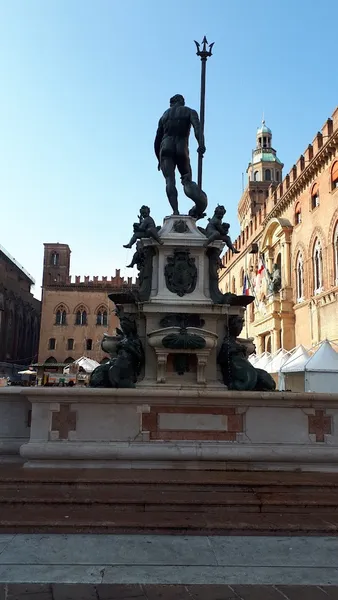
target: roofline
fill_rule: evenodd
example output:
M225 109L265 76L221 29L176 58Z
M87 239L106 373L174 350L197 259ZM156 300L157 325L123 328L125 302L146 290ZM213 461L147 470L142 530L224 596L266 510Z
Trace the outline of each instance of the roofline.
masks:
M25 276L31 283L33 285L35 285L35 280L30 274L13 256L0 244L0 251L18 268Z

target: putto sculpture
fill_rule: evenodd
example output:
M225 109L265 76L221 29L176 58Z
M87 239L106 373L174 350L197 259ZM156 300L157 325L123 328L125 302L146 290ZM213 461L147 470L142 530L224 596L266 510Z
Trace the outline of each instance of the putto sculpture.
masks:
M209 245L216 240L220 240L226 243L227 247L235 254L240 253L233 245L230 237L228 233L229 232L230 224L221 222L225 215L226 211L225 207L219 204L215 209L213 217L209 221L205 231L205 234L208 238L204 245L205 247Z
M153 238L157 243L161 244L163 243L158 234L158 230L153 219L150 215L150 207L143 205L140 209L139 222L133 224L134 233L128 244L122 246L126 248L131 248L137 240L145 238Z
M189 136L192 125L198 145L198 153L203 156L206 150L204 142L204 138L197 112L185 105L184 96L177 94L170 99L170 108L165 111L159 122L154 144L155 153L158 160L158 170L161 170L166 181L166 193L174 215L179 215L178 202L178 194L176 186L175 172L176 166L180 174L184 192L187 196L195 202L195 206L189 211L189 215L197 219L202 218L207 205L207 196L196 183L192 181L192 173L189 155Z

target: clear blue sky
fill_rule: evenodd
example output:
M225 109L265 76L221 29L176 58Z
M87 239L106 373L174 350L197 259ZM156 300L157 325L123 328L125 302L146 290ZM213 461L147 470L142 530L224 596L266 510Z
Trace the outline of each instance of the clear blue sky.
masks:
M338 103L337 54L338 0L285 0L278 2L255 0L171 0L0 0L0 154L1 244L37 279L36 296L40 293L44 241L69 243L72 251L71 274L112 275L118 267L124 274L132 252L121 248L128 240L140 205L149 204L158 225L169 212L164 186L153 151L153 140L158 120L174 93L183 93L189 106L199 109L200 60L195 55L194 39L201 40L204 34L215 43L214 55L208 63L206 118L206 154L204 162L204 188L208 195L210 215L218 202L226 205L233 238L238 234L237 206L242 186L242 175L250 159L256 131L263 113L273 132L273 144L285 166L286 173ZM186 212L192 205L180 190L180 212ZM196 174L196 143L191 139L192 166Z

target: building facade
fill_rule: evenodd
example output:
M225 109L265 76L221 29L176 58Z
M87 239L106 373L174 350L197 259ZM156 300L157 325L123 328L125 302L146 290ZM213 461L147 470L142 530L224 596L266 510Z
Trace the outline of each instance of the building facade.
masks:
M120 275L120 270L109 281L106 276L101 279L97 276L82 279L77 275L73 282L70 273L70 258L71 252L68 245L45 243L44 248L41 327L38 364L53 370L72 362L78 358L85 356L100 362L107 358L101 349L101 342L104 332L114 334L118 321L114 312L114 305L108 298L108 294L118 290L132 286L131 277L126 281Z
M6 365L18 365L27 366L36 360L38 351L38 346L40 322L41 302L35 298L31 292L31 288L35 283L31 275L0 245L0 362L2 366L1 371L6 373Z
M223 268L220 274L220 287L223 292L227 291L242 294L248 282L250 291L255 297L255 302L248 307L245 326L246 335L255 339L257 354L265 351L274 352L282 347L289 350L299 344L310 347L325 339L338 343L338 107L285 177L282 177L282 164L271 147L272 133L264 123L257 133L257 143L248 170L248 184L239 202L238 211L241 232L234 244L241 253L234 255L229 250L223 257ZM274 271L282 276L276 289L268 283ZM262 272L264 277L264 283L260 279Z

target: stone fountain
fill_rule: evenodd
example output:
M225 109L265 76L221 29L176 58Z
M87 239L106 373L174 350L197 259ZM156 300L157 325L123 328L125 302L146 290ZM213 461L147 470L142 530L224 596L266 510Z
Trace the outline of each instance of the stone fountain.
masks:
M139 273L137 289L109 296L121 321L115 336L105 335L101 346L110 356L110 360L93 371L90 388L31 388L0 390L0 408L5 418L0 420L0 461L22 461L25 467L85 467L262 470L313 470L336 471L338 443L338 395L275 392L275 383L269 374L253 367L247 359L253 348L252 341L240 338L246 306L253 301L253 297L224 294L218 288L218 272L222 265L220 257L225 244L236 253L229 236L229 224L223 222L225 208L217 205L205 229L197 225L207 210L208 200L204 191L192 179L188 148L189 129L194 128L200 156L206 152L197 112L185 106L183 96L175 95L160 120L155 142L155 152L166 183L166 192L173 213L165 218L162 226L156 226L148 207L142 205L128 248L137 245L130 266L137 266ZM188 215L179 215L175 175L176 166L180 174L184 192L194 203Z

